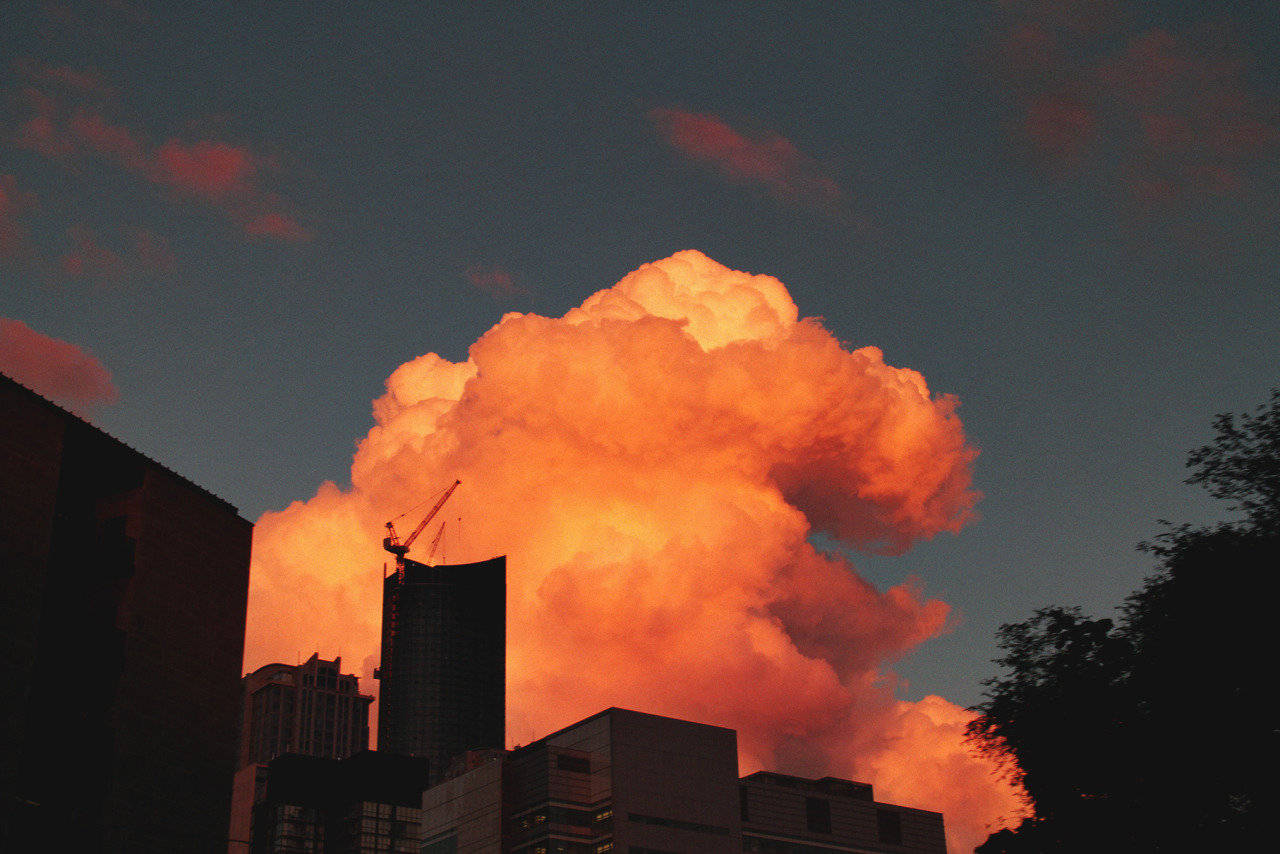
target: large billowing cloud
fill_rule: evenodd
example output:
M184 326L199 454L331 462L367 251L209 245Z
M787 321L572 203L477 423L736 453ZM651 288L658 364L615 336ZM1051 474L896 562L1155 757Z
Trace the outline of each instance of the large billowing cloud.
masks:
M691 250L636 270L559 319L511 312L474 344L465 363L427 354L396 369L374 407L375 425L357 447L348 490L326 483L312 499L263 516L255 534L246 666L322 651L373 665L379 647L383 523L459 478L463 484L446 507L445 557L452 563L508 555L508 739L523 743L613 704L737 728L744 773L761 767L870 780L882 798L945 811L955 851L973 844L1018 808L1017 793L962 741L967 712L938 697L914 703L896 700L890 662L945 629L948 607L910 582L879 591L842 557L816 551L808 536L820 530L854 547L895 551L965 524L977 499L969 484L974 451L966 442L953 397L932 395L920 373L888 365L873 346L849 351L815 320L801 320L786 288L774 278L731 270Z
M87 408L116 401L118 394L107 369L97 358L76 345L39 333L20 321L0 317L0 371L54 401L76 408Z

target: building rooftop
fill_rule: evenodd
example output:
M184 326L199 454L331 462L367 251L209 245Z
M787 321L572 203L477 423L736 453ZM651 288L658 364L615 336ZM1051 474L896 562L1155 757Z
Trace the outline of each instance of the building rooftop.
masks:
M244 519L240 514L239 509L228 501L171 469L89 422L79 415L55 403L7 374L0 373L0 380L8 383L42 405L70 418L131 453L136 455L154 467L167 473L191 488L200 493Z

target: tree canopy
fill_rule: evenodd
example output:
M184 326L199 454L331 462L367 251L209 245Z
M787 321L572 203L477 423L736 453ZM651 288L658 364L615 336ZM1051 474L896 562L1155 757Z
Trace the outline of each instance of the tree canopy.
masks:
M1203 486L1216 498L1227 500L1239 518L1210 527L1172 526L1155 543L1142 546L1159 560L1157 571L1121 606L1119 620L1093 619L1073 607L1044 607L1024 621L1003 626L998 633L1003 674L991 680L969 731L972 741L993 755L1013 757L1005 767L1023 783L1036 814L1015 830L996 833L977 851L989 854L998 852L1218 850L1242 843L1261 830L1265 769L1276 752L1277 732L1265 686L1276 573L1280 566L1280 389L1252 415L1217 417L1214 440L1190 453L1188 483Z

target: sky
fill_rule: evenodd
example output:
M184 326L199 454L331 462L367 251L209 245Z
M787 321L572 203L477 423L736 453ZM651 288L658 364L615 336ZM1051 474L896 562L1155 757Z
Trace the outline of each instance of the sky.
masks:
M1266 399L1280 363L1280 204L1280 8L1273 3L1094 0L689 4L175 4L122 0L16 2L0 13L0 367L259 519L332 490L352 501L371 493L353 480L352 459L398 416L388 377L439 383L420 359L430 352L451 364L523 364L499 345L516 333L504 314L562 319L646 264L696 249L706 281L737 281L721 269L770 277L814 328L880 372L882 365L917 372L929 390L929 429L947 437L947 510L933 519L851 533L791 492L817 553L844 556L869 584L948 605L944 621L885 655L894 695L913 704L936 694L961 707L976 703L993 668L995 628L1051 603L1107 614L1154 566L1134 545L1162 531L1159 519L1211 522L1222 512L1183 483L1186 452L1210 439L1214 413L1247 410ZM452 481L444 452L427 467L435 483L378 480L377 519L409 509ZM712 333L772 347L795 323L771 282L752 280L781 325L767 334L716 314ZM496 453L474 469L496 479L513 458ZM790 382L761 364L761 382L782 398ZM689 370L720 370L713 351L689 356ZM870 391L827 387L833 409ZM489 423L468 409L455 417L477 431ZM668 311L624 288L647 313ZM368 556L376 596L381 553ZM657 395L646 406L693 406ZM516 399L490 389L491 406Z

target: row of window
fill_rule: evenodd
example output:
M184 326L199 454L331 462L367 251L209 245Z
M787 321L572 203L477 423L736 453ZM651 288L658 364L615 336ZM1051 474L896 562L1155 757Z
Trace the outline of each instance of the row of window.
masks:
M600 842L588 843L554 839L547 841L539 841L526 848L516 849L516 854L607 854L615 849L612 841L608 840ZM437 854L434 850L431 854Z
M731 832L727 827L691 822L675 819L632 813L628 813L628 820L635 823L674 828L709 834L722 835L727 835Z
M808 831L813 833L828 834L832 833L830 803L827 799L815 797L805 797L806 826ZM901 813L895 810L881 808L876 810L878 840L887 844L901 844L902 836ZM743 787L740 791L740 803L741 819L744 823L750 821L749 808L748 789Z
M589 758L560 753L556 753L556 766L558 770L562 770L577 773L587 774L591 773L591 766Z
M418 822L421 817L421 809L409 806L398 806L386 803L362 801L361 811L364 816L379 818L393 818Z

